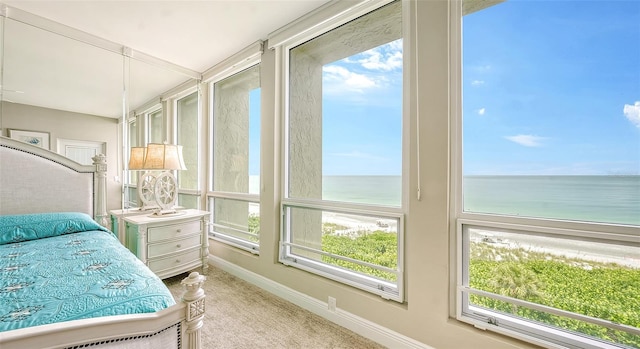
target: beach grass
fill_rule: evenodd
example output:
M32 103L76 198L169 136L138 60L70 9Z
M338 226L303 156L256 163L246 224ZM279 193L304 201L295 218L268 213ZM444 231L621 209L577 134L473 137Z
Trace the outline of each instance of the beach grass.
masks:
M599 262L518 248L502 247L480 242L471 243L471 250L469 268L469 285L473 288L532 302L633 327L640 328L640 269L615 263ZM571 332L582 334L633 347L640 348L640 336L566 317L558 316L486 297L471 295L471 301L473 305L517 316L526 319L561 328Z

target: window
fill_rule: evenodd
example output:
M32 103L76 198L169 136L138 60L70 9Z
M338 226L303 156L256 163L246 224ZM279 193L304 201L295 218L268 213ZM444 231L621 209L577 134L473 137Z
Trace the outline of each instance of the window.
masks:
M162 143L166 141L166 138L164 130L163 110L161 109L154 111L146 114L147 118L147 133L148 131L147 139L147 143Z
M467 6L477 11L463 15L461 92L460 163L457 170L457 237L460 258L457 284L458 318L477 326L546 346L593 348L640 348L640 139L640 47L629 42L640 42L640 4L636 2L561 2L507 1L480 9L476 6Z
M211 236L220 241L257 253L259 252L260 213L260 189L260 121L261 115L260 64L256 64L211 84L213 108L213 165L212 192L209 196L209 207L212 212L212 227Z
M199 158L198 146L199 138L199 110L198 106L199 96L199 92L193 92L185 97L181 98L176 101L176 111L177 143L183 147L183 159L187 170L178 171L177 177L179 191L178 204L183 207L196 209L200 207L199 200Z
M285 191L282 205L283 217L280 259L282 263L303 269L397 301L403 301L403 216L402 189L403 77L402 2L394 2L357 17L353 15L339 27L317 34L307 41L286 44L288 64L288 100L285 130Z
M127 171L125 179L126 182L124 186L124 208L133 207L138 207L137 188L136 189L137 181L137 175L136 171ZM125 157L127 157L125 163L128 163L130 151L131 147L139 146L138 135L138 123L137 118L131 118L127 123L126 133L128 138L128 146Z

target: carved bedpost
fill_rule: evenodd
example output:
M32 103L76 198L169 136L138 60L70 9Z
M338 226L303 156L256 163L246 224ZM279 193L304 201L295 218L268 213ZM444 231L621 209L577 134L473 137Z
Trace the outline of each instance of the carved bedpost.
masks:
M94 207L94 220L103 226L110 229L110 221L106 209L106 185L107 169L106 156L103 154L99 154L93 157L92 156L93 163L96 167L95 178L95 193L94 198L95 202Z
M182 300L186 305L186 326L185 333L188 345L188 349L201 349L201 329L203 325L203 321L205 312L205 295L204 290L201 288L207 277L201 275L197 272L193 272L180 283L185 286L186 292L182 295Z

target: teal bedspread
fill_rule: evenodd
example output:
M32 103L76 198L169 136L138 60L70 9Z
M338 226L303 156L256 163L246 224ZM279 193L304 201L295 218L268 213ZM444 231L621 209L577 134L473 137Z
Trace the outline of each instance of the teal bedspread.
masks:
M112 233L98 225L86 214L60 214L10 216L0 216L0 331L4 331L33 326L87 318L116 315L155 312L175 304L173 297L160 279L121 244ZM42 218L48 223L43 225Z

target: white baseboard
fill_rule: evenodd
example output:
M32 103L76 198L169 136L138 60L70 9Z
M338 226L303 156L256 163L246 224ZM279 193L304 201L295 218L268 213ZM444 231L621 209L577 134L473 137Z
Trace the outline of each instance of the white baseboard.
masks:
M370 339L386 347L396 349L404 348L427 349L435 349L429 346L382 326L338 308L336 311L330 311L327 304L314 298L294 290L265 277L240 267L221 258L209 255L209 263L224 271L259 287L279 297L284 299L350 330L360 335Z

